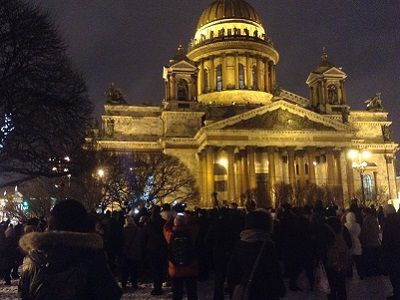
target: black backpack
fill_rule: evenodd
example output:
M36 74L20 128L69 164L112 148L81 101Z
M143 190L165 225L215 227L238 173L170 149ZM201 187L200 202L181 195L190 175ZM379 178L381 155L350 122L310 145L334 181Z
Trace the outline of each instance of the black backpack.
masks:
M169 256L169 261L176 266L183 267L191 265L195 261L196 253L193 240L188 233L184 232L174 232L170 241L168 250Z

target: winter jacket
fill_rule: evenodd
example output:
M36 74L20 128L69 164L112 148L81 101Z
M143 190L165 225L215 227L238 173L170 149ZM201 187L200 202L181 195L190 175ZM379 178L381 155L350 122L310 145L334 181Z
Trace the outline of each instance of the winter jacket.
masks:
M198 234L198 227L193 223L189 220L187 224L180 226L175 226L173 217L164 225L164 237L168 244L170 244L173 237L175 233L180 232L189 235L194 244L196 242ZM198 260L196 258L191 265L187 266L177 266L173 264L169 259L168 264L168 270L169 276L173 278L194 277L198 276L199 270L198 264Z
M146 238L146 249L152 253L161 253L166 255L167 251L167 244L164 237L163 233L163 229L165 224L165 220L159 216L152 216L149 221L146 225L144 229Z
M130 260L135 260L137 261L142 259L143 253L143 234L142 229L138 227L134 224L127 224L123 229L123 246L122 253L124 257Z
M400 275L400 262L399 258L400 250L400 215L396 213L390 214L385 218L385 224L383 232L383 236L382 245L384 261L386 269L390 272L395 272Z
M234 248L232 257L228 265L227 279L231 292L235 286L241 283L245 283L249 278L251 272L264 240L266 240L265 246L250 287L249 294L249 299L256 300L267 300L278 299L285 295L285 288L281 273L278 259L274 244L267 233L267 232L254 229L248 229L241 232L241 239Z
M356 222L356 218L353 212L348 212L346 215L346 221L345 225L349 232L351 236L352 244L350 251L352 255L362 255L362 248L359 236L360 236L361 230L361 229L360 225Z
M23 270L18 289L21 300L115 300L120 299L122 294L120 289L112 275L107 265L101 237L97 234L69 232L55 232L35 232L24 235L19 242L20 246L27 255L23 264Z
M367 215L364 219L362 224L360 237L362 245L365 248L375 248L380 246L380 231L378 222L376 217L372 215Z

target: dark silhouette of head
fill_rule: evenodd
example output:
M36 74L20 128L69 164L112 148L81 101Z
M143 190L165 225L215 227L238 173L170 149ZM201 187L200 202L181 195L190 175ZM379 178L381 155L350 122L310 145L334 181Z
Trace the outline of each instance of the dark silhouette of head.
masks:
M70 200L65 200L55 205L51 213L51 224L50 229L60 231L85 232L89 232L89 225L87 212L81 203L75 200L69 199Z

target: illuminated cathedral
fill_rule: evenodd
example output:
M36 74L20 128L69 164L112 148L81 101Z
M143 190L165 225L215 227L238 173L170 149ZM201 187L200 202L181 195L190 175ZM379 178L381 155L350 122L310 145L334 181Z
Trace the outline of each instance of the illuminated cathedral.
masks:
M323 51L320 60L316 59L316 68L304 76L310 94L301 96L277 86L276 66L279 62L279 54L255 9L244 0L218 0L213 2L202 12L187 51L180 45L176 54L163 69L165 97L157 106L139 106L127 104L119 90L112 86L108 92L100 133L96 141L98 148L124 152L143 151L147 152L160 151L179 158L188 168L196 179L200 197L196 202L203 207L211 207L213 194L217 193L219 199L243 204L244 199L252 196L259 206L273 207L278 205L277 190L279 186L289 186L295 192L311 185L322 186L335 192L333 200L340 206L348 206L349 200L361 191L364 198L374 198L380 191L388 199L397 198L394 161L397 144L392 141L390 130L391 123L378 95L368 100L366 110L356 111L349 107L346 95L346 73L329 60L327 53Z

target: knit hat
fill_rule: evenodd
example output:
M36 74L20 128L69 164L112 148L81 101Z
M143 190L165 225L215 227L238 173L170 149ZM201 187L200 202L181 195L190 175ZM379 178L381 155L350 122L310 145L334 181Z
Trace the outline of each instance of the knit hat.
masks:
M75 200L65 200L55 205L51 213L52 215L52 229L60 231L85 232L89 231L88 218L87 213L85 209L82 204Z

